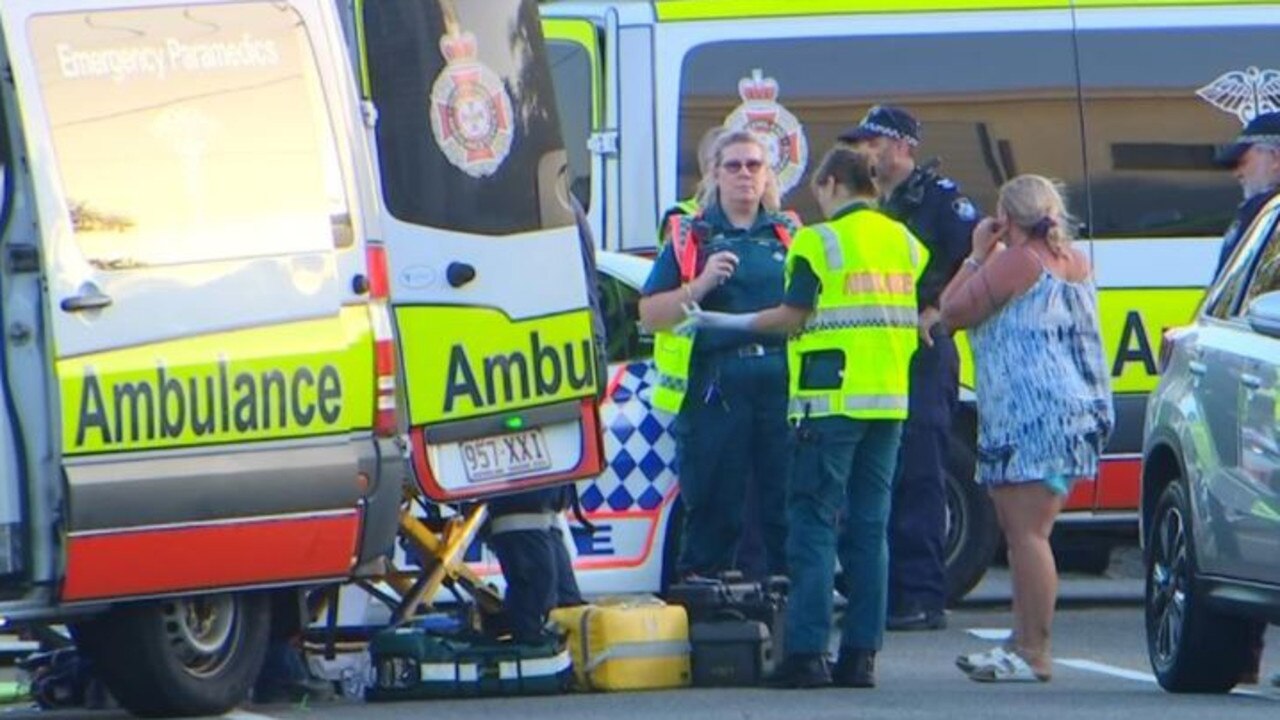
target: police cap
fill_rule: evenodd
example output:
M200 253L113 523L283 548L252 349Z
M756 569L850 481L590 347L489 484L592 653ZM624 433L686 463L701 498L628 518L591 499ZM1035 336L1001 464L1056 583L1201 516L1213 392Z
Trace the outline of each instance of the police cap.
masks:
M1251 120L1233 142L1220 146L1215 153L1214 161L1217 165L1227 168L1234 168L1252 145L1262 144L1280 147L1280 112L1270 112L1258 115Z
M852 144L876 137L887 137L904 140L914 147L920 143L920 124L910 113L899 107L884 105L876 105L871 108L857 125L844 131L838 138L840 141Z

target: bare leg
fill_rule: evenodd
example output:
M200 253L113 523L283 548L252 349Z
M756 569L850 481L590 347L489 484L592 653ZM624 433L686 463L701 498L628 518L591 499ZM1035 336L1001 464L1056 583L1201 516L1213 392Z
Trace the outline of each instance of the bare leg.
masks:
M1001 505L995 502L994 493L990 493L993 498L993 503L999 527L1003 535L1008 536L1008 530L1004 511ZM1006 542L1006 559L1011 575L1014 575L1014 569L1016 561L1015 554L1015 549ZM1003 646L1010 650L1016 648L1017 642L1016 625L1011 631L1010 637L1004 641ZM1011 598L1011 613L1014 618L1018 618L1017 596L1015 592Z
M1062 498L1053 494L1040 483L1018 484L994 488L992 495L1004 521L1005 536L1011 555L1011 573L1013 577L1014 613L1014 635L1018 652L1038 674L1051 675L1050 635L1058 584L1056 568L1049 543L1049 535L1055 518L1062 504Z

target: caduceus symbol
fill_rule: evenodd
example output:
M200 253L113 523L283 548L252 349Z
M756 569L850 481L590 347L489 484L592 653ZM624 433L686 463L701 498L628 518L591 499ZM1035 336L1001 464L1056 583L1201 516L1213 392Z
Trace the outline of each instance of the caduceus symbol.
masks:
M1257 67L1252 66L1242 71L1232 71L1225 73L1196 91L1197 95L1221 110L1236 115L1243 126L1258 115L1280 110L1280 70L1271 69L1261 70Z

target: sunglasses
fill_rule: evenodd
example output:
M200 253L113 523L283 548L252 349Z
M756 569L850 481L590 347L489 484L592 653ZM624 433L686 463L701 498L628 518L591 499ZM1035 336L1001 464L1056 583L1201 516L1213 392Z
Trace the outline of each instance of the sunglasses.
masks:
M757 174L763 167L763 161L754 159L743 161L734 159L722 162L720 167L731 174L736 174L740 172L745 168L752 175Z

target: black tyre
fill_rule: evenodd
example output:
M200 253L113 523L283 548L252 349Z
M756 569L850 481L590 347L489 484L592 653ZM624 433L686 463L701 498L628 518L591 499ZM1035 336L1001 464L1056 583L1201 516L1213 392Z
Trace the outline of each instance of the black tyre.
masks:
M1105 574L1110 565L1112 544L1101 540L1095 541L1071 541L1055 542L1052 547L1058 571L1081 573L1099 576Z
M1146 580L1145 599L1145 620L1149 659L1159 684L1168 691L1183 693L1225 693L1237 684L1244 670L1252 664L1262 626L1256 622L1217 613L1210 609L1196 591L1196 563L1190 523L1190 508L1184 483L1175 480L1162 493L1151 522L1145 555Z
M944 550L948 602L954 604L970 592L982 578L993 559L1000 539L1000 534L993 504L985 489L975 479L976 458L972 447L963 439L953 434L950 441L947 475L945 479L946 527Z
M223 714L245 700L263 664L269 640L270 608L268 595L255 593L235 593L170 599L125 605L72 628L78 645L117 701L131 712L142 717L166 717Z
M679 582L678 566L680 545L682 540L683 512L683 504L678 497L674 502L665 530L662 560L662 573L660 583L660 594L665 595L670 586Z

